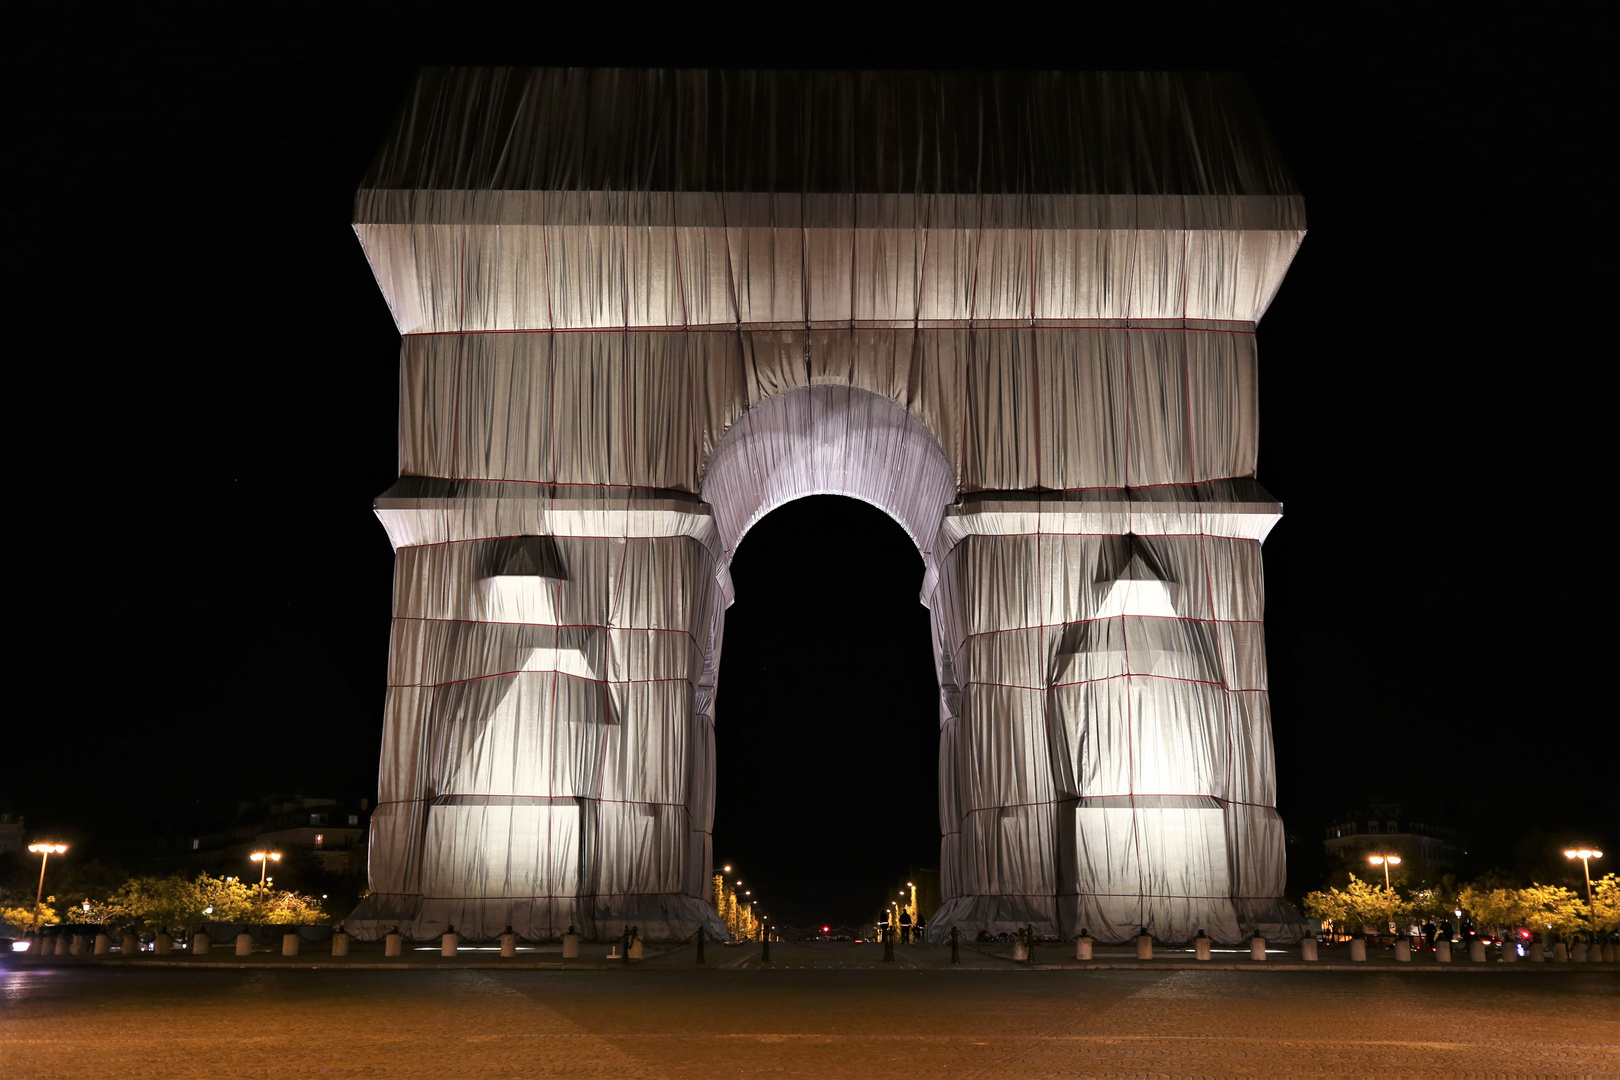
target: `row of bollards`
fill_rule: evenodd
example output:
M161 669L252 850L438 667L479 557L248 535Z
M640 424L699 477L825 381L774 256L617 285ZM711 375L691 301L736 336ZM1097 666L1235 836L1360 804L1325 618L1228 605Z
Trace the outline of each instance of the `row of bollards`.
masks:
M1620 962L1620 944L1612 942L1555 942L1549 947L1538 941L1530 942L1522 959L1514 946L1502 949L1499 962ZM94 935L64 935L40 939L43 955L111 955L113 938L105 932ZM628 963L644 958L644 948L637 927L627 927L624 936L614 945L607 959ZM1015 937L1013 956L1016 961L1033 963L1036 940L1033 927L1023 927ZM1144 928L1135 938L1136 959L1146 961L1154 959L1154 937ZM440 938L440 956L447 958L458 956L461 938L452 925ZM1084 928L1075 941L1075 960L1093 961L1095 940ZM562 958L578 959L581 938L572 925L562 937ZM189 951L196 956L207 956L217 947L207 932L193 933ZM402 957L405 941L396 927L384 937L384 956ZM1213 942L1201 928L1193 942L1195 959L1211 961ZM1300 959L1308 963L1319 961L1319 939L1309 934L1300 943ZM351 936L340 929L331 937L331 957L349 956ZM1414 960L1412 940L1404 937L1393 943L1393 960L1400 964ZM160 957L174 954L175 944L169 933L154 934L152 953ZM1262 962L1267 959L1267 940L1257 932L1249 941L1249 960ZM499 938L502 958L517 956L517 936L509 925ZM1349 961L1368 961L1367 938L1358 936L1349 941ZM1487 944L1475 939L1466 945L1467 960L1474 963L1488 962ZM302 940L297 932L283 934L281 956L299 956ZM1453 962L1452 942L1443 939L1433 942L1434 962ZM234 941L235 956L249 956L253 950L253 936L241 932ZM138 936L124 933L120 947L125 958L142 952ZM893 930L885 928L881 935L884 962L895 962ZM960 965L960 931L953 925L949 935L951 965ZM705 933L697 931L695 963L704 964ZM761 937L761 961L770 962L770 935Z
M100 933L91 938L87 935L66 935L36 939L43 943L39 955L83 955L87 949L95 956L111 956L113 939L108 933ZM627 961L644 959L644 944L637 927L629 927L620 942L625 948L621 957ZM205 930L192 934L189 951L194 956L210 956L217 946ZM452 925L440 936L440 956L455 957L460 947L460 936ZM562 955L565 960L579 958L580 936L571 925L562 938ZM384 956L403 957L404 937L396 928L384 936ZM152 953L157 956L173 955L176 951L173 937L164 931L153 935ZM350 954L351 936L340 928L331 938L331 957L345 957ZM517 956L517 935L509 925L500 936L500 956L510 958ZM282 935L281 955L291 957L301 955L301 936L294 931ZM131 932L121 935L120 950L124 957L137 956L143 951L140 938ZM234 944L235 956L250 956L253 950L253 936L245 932L237 935ZM619 945L615 945L610 959L620 959ZM703 962L701 935L698 944L699 962Z
M1620 944L1577 942L1571 947L1562 942L1554 943L1549 953L1540 942L1532 942L1524 959L1533 962L1620 962ZM1152 961L1154 954L1154 938L1144 930L1135 937L1136 959ZM1085 961L1093 960L1095 941L1084 928L1076 941L1075 959ZM1300 959L1306 962L1319 962L1319 940L1312 933L1300 941ZM1194 941L1194 955L1198 961L1212 960L1212 940L1200 929ZM1250 938L1249 960L1264 962L1267 958L1267 940L1256 933ZM1364 937L1355 937L1349 942L1349 959L1353 962L1368 961L1367 942ZM1013 959L1029 960L1033 950L1032 940L1022 930L1015 942ZM1411 962L1413 958L1411 941L1404 938L1395 942L1393 951L1395 962ZM1477 963L1489 962L1484 941L1475 940L1468 943L1468 960ZM1442 939L1435 943L1435 960L1444 964L1452 961L1451 942ZM1521 960L1515 947L1502 950L1500 962L1509 963ZM955 935L953 930L953 964L955 960Z

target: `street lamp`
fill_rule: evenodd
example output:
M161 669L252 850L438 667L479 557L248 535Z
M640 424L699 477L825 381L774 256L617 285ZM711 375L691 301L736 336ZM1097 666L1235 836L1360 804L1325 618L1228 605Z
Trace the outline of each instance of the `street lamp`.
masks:
M272 861L278 861L283 857L281 852L257 851L250 854L250 860L261 864L261 880L259 888L259 900L261 905L264 901L265 883L268 864Z
M1375 854L1369 856L1369 863L1383 866L1386 882L1386 899L1388 907L1388 921L1393 931L1393 895L1390 880L1390 866L1399 864L1403 861L1397 854L1381 855Z
M1589 860L1603 857L1603 853L1599 850L1584 848L1563 851L1566 857L1572 859L1578 858L1582 861L1585 874L1589 911L1594 933L1596 932L1596 916L1590 877Z
M30 844L28 848L29 852L38 854L42 857L40 877L36 894L35 917L35 929L37 934L42 926L42 912L41 907L45 872L50 853L63 854L68 850L68 845L60 843L47 841Z

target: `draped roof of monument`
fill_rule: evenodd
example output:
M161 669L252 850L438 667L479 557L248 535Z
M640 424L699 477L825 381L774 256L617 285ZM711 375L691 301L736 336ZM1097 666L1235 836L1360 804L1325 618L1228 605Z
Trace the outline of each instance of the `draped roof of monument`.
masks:
M1092 194L1286 196L1298 193L1240 75L1220 73L1100 72L943 73L931 72L453 68L424 70L362 186L375 189L736 191L825 193Z

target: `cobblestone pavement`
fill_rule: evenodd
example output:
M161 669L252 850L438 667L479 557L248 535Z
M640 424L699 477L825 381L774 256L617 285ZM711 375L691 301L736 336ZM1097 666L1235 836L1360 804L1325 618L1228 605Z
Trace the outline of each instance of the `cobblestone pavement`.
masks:
M704 969L666 959L628 971L310 970L281 965L142 970L138 964L0 970L0 1075L10 1080L39 1077L668 1077L957 1077L1001 1080L1082 1075L1320 1075L1375 1074L1620 1075L1620 974L1562 966L1459 978L1405 971L1019 970L1006 965L868 967L862 953L836 954L818 947L774 946L773 970L760 970L756 951L715 951Z

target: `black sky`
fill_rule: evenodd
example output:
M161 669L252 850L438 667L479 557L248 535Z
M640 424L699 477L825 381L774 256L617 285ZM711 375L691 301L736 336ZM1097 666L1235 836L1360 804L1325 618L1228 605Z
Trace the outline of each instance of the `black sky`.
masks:
M1303 868L1336 813L1381 798L1466 831L1477 869L1510 864L1526 833L1614 838L1615 708L1601 690L1612 670L1613 545L1601 498L1613 466L1612 174L1601 162L1617 128L1594 4L1485 25L1393 6L1301 15L1292 7L1157 6L1122 18L1101 7L987 8L963 23L870 5L795 8L790 23L750 8L422 5L239 9L156 7L112 20L89 6L8 18L6 268L13 695L0 748L0 806L116 858L165 826L188 827L219 805L275 791L374 794L393 558L368 503L394 479L397 335L349 227L354 190L418 65L452 63L833 67L1214 68L1244 70L1306 197L1311 231L1261 330L1261 478L1288 513L1267 544L1268 639L1281 808ZM918 558L899 528L867 506L826 498L777 510L741 546L721 677L717 848L801 918L858 917L906 868L936 860L934 697Z

